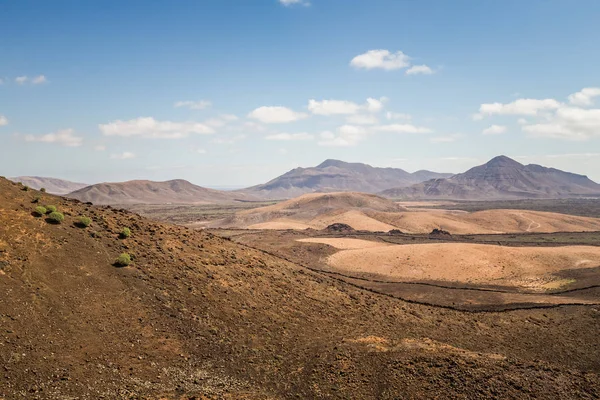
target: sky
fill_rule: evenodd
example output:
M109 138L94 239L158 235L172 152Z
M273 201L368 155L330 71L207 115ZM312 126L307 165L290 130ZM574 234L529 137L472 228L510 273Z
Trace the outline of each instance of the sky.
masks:
M206 187L240 187L263 183L293 168L314 166L329 158L414 171L421 169L458 173L503 153L525 164L536 163L586 175L600 183L600 7L598 0L492 0L181 0L176 1L118 0L0 0L0 176L49 176L87 183L139 179L164 180L181 178Z

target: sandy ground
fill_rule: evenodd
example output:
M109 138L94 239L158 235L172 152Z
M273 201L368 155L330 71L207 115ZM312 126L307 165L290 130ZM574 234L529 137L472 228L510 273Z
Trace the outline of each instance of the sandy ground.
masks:
M296 241L307 243L313 243L326 244L341 250L359 249L376 248L374 247L390 246L389 244L367 240L356 239L350 238L306 238L304 239L299 239Z
M477 284L504 285L543 290L559 288L563 283L560 278L551 274L562 270L588 268L600 266L600 248L588 246L577 246L546 248L520 247L506 247L490 245L451 243L407 245L394 245L366 244L354 239L315 239L310 242L326 243L343 250L329 257L328 262L334 268L352 272L380 274L406 281L431 280L451 281ZM356 247L365 244L364 248Z
M331 212L307 219L290 216L271 220L247 226L252 229L322 229L333 223L345 223L358 230L381 231L388 231L392 229L398 229L407 233L429 233L435 228L440 228L455 234L473 234L543 232L569 232L596 231L600 230L600 219L545 212L516 210L489 210L470 213L462 211L432 210L401 212L392 212L351 210L335 213Z

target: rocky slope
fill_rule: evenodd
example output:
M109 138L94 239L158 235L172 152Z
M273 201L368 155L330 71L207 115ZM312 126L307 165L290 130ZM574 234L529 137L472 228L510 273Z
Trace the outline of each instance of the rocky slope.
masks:
M585 176L562 171L533 164L524 165L505 156L498 156L486 163L446 179L434 179L405 188L401 187L382 191L381 195L392 198L411 199L440 199L494 200L526 198L559 198L589 196L600 196L600 185L592 181Z
M417 398L597 398L600 394L600 369L596 350L600 345L597 307L570 307L502 313L473 314L405 302L356 287L273 256L200 231L153 222L123 210L90 205L33 191L0 178L0 399L128 398L215 399L344 398L368 399ZM54 204L66 217L58 226L31 214L36 204ZM112 265L119 254L125 252L135 256L131 266L120 268ZM92 219L87 229L74 224L82 214ZM121 240L118 234L124 226L131 228L131 237Z

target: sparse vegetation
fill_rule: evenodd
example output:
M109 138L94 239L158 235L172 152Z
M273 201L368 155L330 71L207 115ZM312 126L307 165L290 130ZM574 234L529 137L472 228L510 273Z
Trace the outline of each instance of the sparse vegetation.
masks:
M52 205L46 205L45 208L47 209L47 213L52 213L57 211L57 210L56 206Z
M121 239L129 238L131 235L131 230L129 228L125 227L124 227L120 233L119 235Z
M32 201L32 203L40 203L38 202L42 199L41 198L40 196L35 196Z
M89 217L83 216L81 216L78 221L77 224L79 226L84 228L89 227L92 221Z
M41 206L37 206L35 209L35 214L39 217L41 217L46 214L47 211L45 207Z
M48 216L48 221L52 223L59 224L63 222L64 220L64 216L62 213L55 211L53 212L51 212Z
M89 235L93 238L102 238L102 234L100 232L94 231L96 232L93 232Z
M132 260L130 255L126 253L122 253L117 259L116 258L115 265L122 267L123 267L127 266L131 264Z
M29 187L25 185L24 185L22 189L24 191L28 191L29 189Z
M45 193L46 192L46 188L42 187L40 190L41 192Z

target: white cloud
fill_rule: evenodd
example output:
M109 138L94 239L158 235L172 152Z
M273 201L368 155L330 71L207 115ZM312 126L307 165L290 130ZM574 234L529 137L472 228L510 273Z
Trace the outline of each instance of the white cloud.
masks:
M238 117L234 115L230 114L223 114L216 117L207 120L203 123L214 128L217 128L222 127L226 125L230 122L232 122L238 120Z
M270 124L277 123L287 123L296 121L302 119L309 117L306 113L296 112L288 108L279 106L264 106L256 109L249 113L247 117L258 120L261 122Z
M406 71L407 76L408 75L412 75L421 74L430 75L434 73L434 72L429 66L425 65L415 65L411 67Z
M524 118L519 118L517 121L518 124L520 125L524 125L528 123L528 121Z
M29 142L35 142L54 143L65 146L70 147L76 147L81 146L84 138L74 135L74 129L67 129L43 135L38 136L30 135L25 135L25 140Z
M318 115L326 115L355 114L361 109L360 105L350 101L340 100L325 100L319 101L313 99L309 100L308 109L311 113Z
M94 148L94 150L99 151L104 151L106 150L106 146L104 145L96 145Z
M14 79L16 83L21 85L27 82L28 78L27 76L20 76Z
M212 106L212 102L205 100L195 101L191 101L187 100L189 101L179 101L174 104L175 109L176 108L180 108L184 107L193 110L200 110L205 109Z
M331 115L353 115L363 111L375 113L380 111L384 108L384 103L388 100L385 96L378 99L372 98L367 98L366 102L362 105L356 103L351 101L341 100L326 100L318 101L314 99L310 99L308 105L308 110L312 113L316 115L330 116Z
M262 125L253 121L247 121L242 125L247 129L252 130L258 132L263 132L267 129Z
M405 68L410 66L410 57L406 55L401 51L397 51L396 53L391 53L389 50L381 49L370 50L353 58L350 63L351 66L360 69L373 69L378 68L386 70L395 70Z
M270 135L265 137L266 140L285 141L311 140L313 139L313 135L306 133L278 133L280 134L276 134Z
M387 112L386 114L386 118L387 120L402 119L408 120L412 119L412 116L410 114L402 113Z
M483 130L482 133L484 135L494 135L501 134L506 132L506 127L504 126L497 125L493 125Z
M0 126L4 126L8 125L9 121L8 120L5 116L1 115L0 116Z
M433 131L428 128L415 126L411 124L389 124L387 125L383 125L375 127L375 130L383 132L402 133L430 133Z
M454 142L459 139L463 137L465 135L457 133L459 134L452 134L441 136L433 137L428 140L432 143L447 143Z
M279 3L287 7L294 6L292 5L297 5L310 6L311 3L309 1L303 0L279 0Z
M207 151L204 149L200 148L196 150L196 153L201 154L207 154Z
M360 114L356 115L352 115L348 117L347 117L346 121L350 124L361 125L372 125L376 124L380 121L379 120L376 116L369 114L365 115L363 114Z
M364 128L350 125L345 125L338 128L336 133L329 131L321 132L321 139L318 143L319 146L332 147L349 147L356 146L361 141L365 139L368 133Z
M47 80L45 76L43 75L39 75L39 76L32 78L31 83L34 84L42 84L47 82Z
M584 88L579 92L569 95L568 99L571 104L577 106L589 106L593 104L592 98L600 96L600 88L591 87L589 88Z
M115 154L111 154L110 158L113 159L118 159L122 160L131 159L135 158L136 156L134 153L126 151L126 152Z
M479 110L479 114L474 114L474 119L478 120L485 115L491 116L492 115L520 115L535 116L541 111L545 111L558 109L561 105L559 102L553 99L545 99L541 100L535 99L519 99L515 101L507 104L497 103L482 104Z
M186 137L190 134L210 134L214 133L214 129L202 123L190 122L158 121L151 117L139 117L139 118L126 121L118 120L105 124L100 124L99 128L102 133L107 136L137 137L148 138L177 139Z
M283 148L279 148L281 149L278 149L278 153L284 155L286 155L288 153L287 149Z
M593 137L600 137L600 109L586 109L570 107L562 107L547 121L540 123L522 126L522 130L535 137L544 137L580 141L587 140Z

